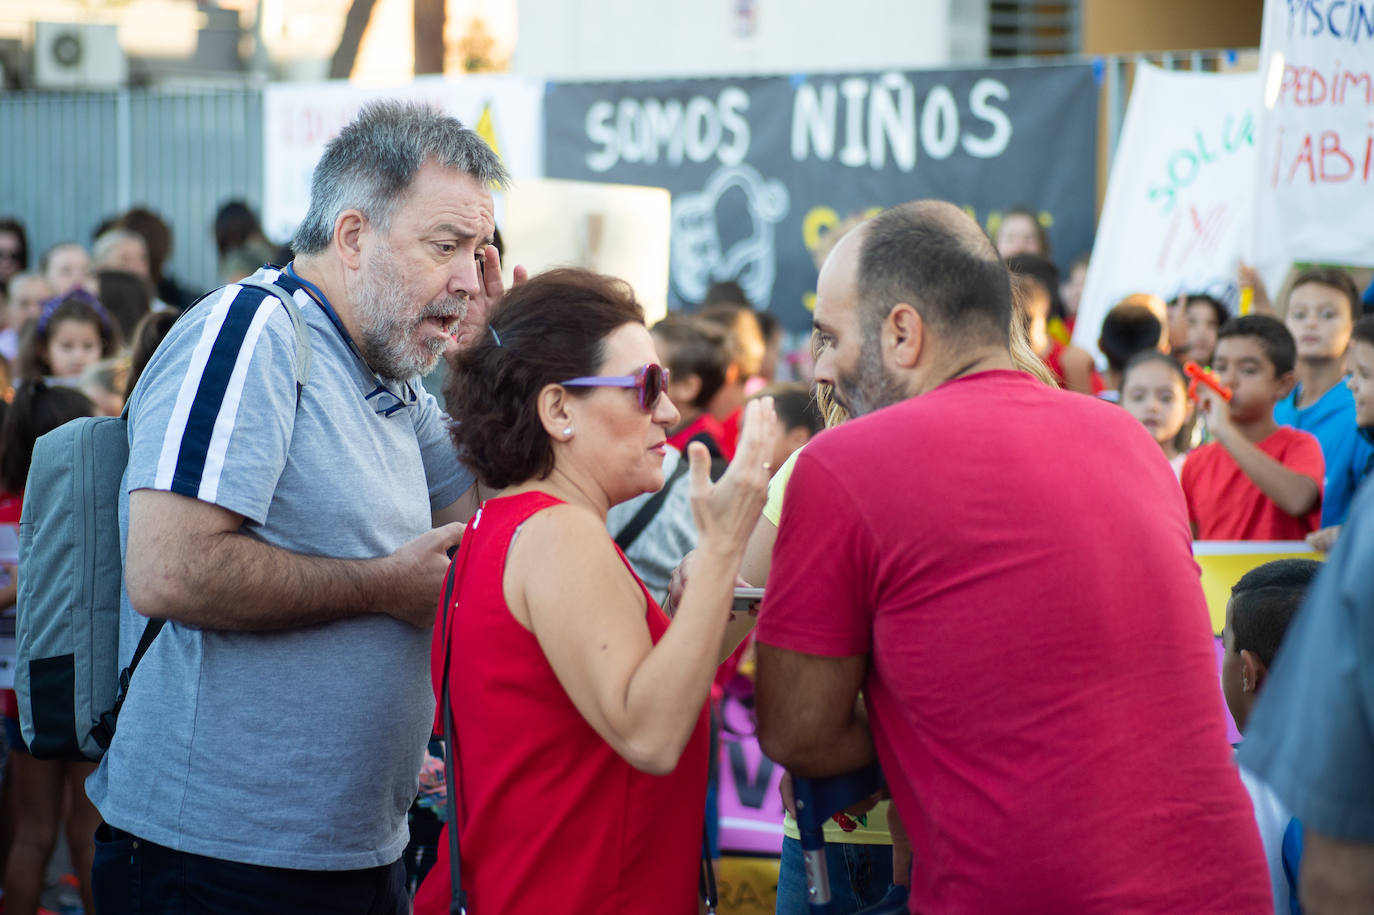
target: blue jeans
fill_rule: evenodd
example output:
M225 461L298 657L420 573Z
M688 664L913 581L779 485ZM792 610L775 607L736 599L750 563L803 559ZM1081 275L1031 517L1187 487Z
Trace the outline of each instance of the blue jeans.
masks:
M102 823L97 831L93 870L93 893L97 915L279 915L283 913L344 915L408 915L411 906L405 887L405 869L400 859L391 865L352 871L302 871L237 863L180 852L151 843Z
M892 882L892 846L837 843L826 843L826 860L833 904L837 912L850 913L878 902L883 898ZM781 857L776 905L776 915L810 915L803 856L800 841L789 837L784 837Z

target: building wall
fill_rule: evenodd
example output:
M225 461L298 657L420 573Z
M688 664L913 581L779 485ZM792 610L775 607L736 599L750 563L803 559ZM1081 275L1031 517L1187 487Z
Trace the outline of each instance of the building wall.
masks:
M1259 46L1263 0L1082 0L1083 53L1093 55L1217 48L1249 48Z
M552 79L614 78L658 78L684 76L768 74L940 66L982 56L980 20L982 4L961 3L957 0L851 0L838 6L831 0L718 0L694 3L646 3L641 0L518 0L519 39L514 52L513 71Z

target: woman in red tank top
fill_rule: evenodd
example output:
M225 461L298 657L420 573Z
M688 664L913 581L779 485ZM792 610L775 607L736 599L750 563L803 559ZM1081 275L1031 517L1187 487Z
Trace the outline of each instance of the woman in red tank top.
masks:
M557 270L517 286L493 309L487 330L460 356L446 392L458 451L484 488L497 491L471 520L454 563L454 598L439 610L432 657L437 691L447 662L456 736L452 750L463 884L472 913L695 913L707 776L707 697L716 666L734 645L724 644L733 588L744 546L761 508L767 486L771 403L752 404L734 464L717 485L710 484L705 448L690 451L693 505L699 538L690 580L670 622L625 562L604 526L609 506L662 486L667 429L678 421L641 310L626 283L580 270ZM440 859L416 896L416 913L447 913L450 893L447 835L440 838Z

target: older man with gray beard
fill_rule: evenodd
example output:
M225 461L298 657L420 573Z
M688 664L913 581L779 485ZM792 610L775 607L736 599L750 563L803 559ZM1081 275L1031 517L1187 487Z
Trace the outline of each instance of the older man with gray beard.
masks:
M310 210L292 243L298 258L283 270L265 267L252 277L290 292L305 321L312 358L308 383L298 389L296 332L283 304L258 288L232 283L186 313L148 365L130 405L130 455L120 516L126 535L126 598L120 648L127 662L149 618L167 621L136 670L112 745L86 787L105 821L96 837L95 892L98 912L407 912L400 856L408 837L406 818L434 713L427 664L430 632L447 558L474 506L470 478L455 459L442 412L418 381L446 351L465 312L479 318L501 291L489 187L506 183L506 172L488 145L456 120L423 108L384 102L367 107L328 147L313 176Z

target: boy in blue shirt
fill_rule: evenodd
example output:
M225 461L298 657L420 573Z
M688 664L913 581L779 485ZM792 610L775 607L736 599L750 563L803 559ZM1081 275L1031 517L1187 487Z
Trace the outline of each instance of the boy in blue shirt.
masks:
M1320 530L1312 536L1321 541L1324 530L1343 523L1357 484L1374 451L1374 446L1358 433L1353 395L1345 384L1346 354L1361 307L1358 289L1348 273L1335 267L1306 270L1296 277L1289 296L1285 323L1297 343L1296 386L1274 409L1274 421L1314 434L1321 445L1326 469Z

